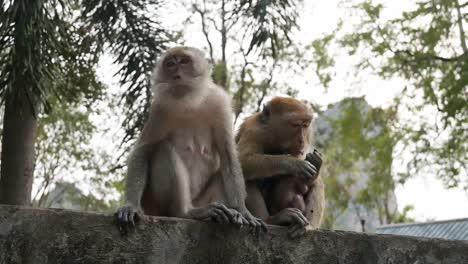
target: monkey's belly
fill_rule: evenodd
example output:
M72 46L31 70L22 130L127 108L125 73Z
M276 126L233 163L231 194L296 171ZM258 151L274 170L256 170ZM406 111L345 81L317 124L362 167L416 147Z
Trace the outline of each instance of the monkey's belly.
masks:
M187 169L190 185L191 198L197 197L201 190L204 188L211 178L220 168L220 158L219 154L215 148L213 142L212 132L209 128L201 125L182 129L173 134L171 139L174 145L175 152L177 153Z

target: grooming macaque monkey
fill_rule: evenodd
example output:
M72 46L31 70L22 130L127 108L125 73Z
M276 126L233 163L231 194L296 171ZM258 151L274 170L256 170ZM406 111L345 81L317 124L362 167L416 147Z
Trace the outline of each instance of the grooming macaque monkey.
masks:
M262 221L252 216L245 206L246 190L241 168L236 153L233 131L231 103L228 94L220 87L214 84L210 76L210 67L202 51L189 47L175 47L167 51L158 61L153 77L154 96L151 105L148 119L129 157L125 194L126 203L116 214L120 230L126 232L129 225L133 225L143 213L148 215L178 217L207 220L224 223L247 224L258 226L265 225Z
M236 141L238 145L239 155L247 187L247 206L254 215L263 219L268 223L291 226L291 236L297 236L303 234L308 226L317 228L321 223L324 207L324 184L318 174L318 170L321 164L321 158L317 152L305 154L309 152L312 132L310 126L312 115L304 104L292 98L276 97L266 104L261 112L248 117L241 126L236 136Z

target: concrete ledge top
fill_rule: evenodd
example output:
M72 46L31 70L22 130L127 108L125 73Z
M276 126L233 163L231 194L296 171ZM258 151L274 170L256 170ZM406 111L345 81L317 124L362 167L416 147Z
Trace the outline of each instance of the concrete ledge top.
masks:
M374 235L350 232L317 230L308 232L304 237L297 239L289 239L285 227L271 227L268 233L258 232L250 228L238 228L234 226L171 218L151 217L137 225L136 229L127 236L123 236L118 232L112 216L100 214L51 209L37 209L0 205L0 263L163 263L307 263L322 264L401 263L423 264L430 263L459 264L468 263L468 242L384 235Z

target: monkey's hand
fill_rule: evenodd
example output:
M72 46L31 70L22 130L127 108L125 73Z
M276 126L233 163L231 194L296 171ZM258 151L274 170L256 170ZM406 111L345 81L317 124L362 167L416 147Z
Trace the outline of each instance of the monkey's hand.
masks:
M306 161L310 162L312 164L316 167L317 171L318 174L319 172L323 162L322 154L316 149L314 149L312 153L308 153L306 156Z
M267 230L266 223L262 220L252 215L249 210L245 207L241 210L241 213L244 218L245 218L248 224L255 227L256 228L260 228L264 231L266 232Z
M286 208L281 211L275 215L270 218L270 223L278 225L285 225L289 226L288 231L290 237L294 238L302 235L306 232L309 222L300 210L296 208Z
M135 227L135 223L139 221L141 218L143 214L141 210L135 206L131 205L132 204L128 204L118 209L118 211L114 214L116 218L117 223L119 230L122 234L127 234L129 229L129 228L133 228Z
M188 217L198 220L205 220L203 221L210 220L219 223L227 223L242 224L246 221L239 212L233 209L228 208L223 203L214 202L204 207L200 207L191 209L188 213Z
M292 175L295 175L304 179L308 181L314 180L318 176L317 169L313 164L308 161L294 158L289 159L291 160L287 160L289 165L290 170Z

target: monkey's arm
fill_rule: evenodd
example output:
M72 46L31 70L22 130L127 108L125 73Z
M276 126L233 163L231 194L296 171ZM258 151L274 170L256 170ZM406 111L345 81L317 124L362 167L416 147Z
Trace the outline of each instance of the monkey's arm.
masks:
M286 155L275 155L259 154L240 151L240 159L245 179L250 180L260 179L272 177L280 175L289 174L304 177L308 179L316 175L316 170L314 166L308 162Z
M288 155L274 155L264 154L264 144L256 133L240 133L243 131L239 131L238 135L238 144L239 158L242 165L242 168L245 180L251 180L267 178L286 174L304 177L304 178L309 179L315 175L316 175L316 169L314 165L310 163Z
M135 209L140 210L141 208L141 200L144 189L147 183L147 177L149 168L149 162L151 151L152 145L140 145L135 148L130 155L128 161L128 165L126 182L125 187L125 205L134 207Z
M264 220L268 223L270 215L267 208L265 200L257 185L257 181L247 181L246 184L247 193L246 204L247 207L253 215L260 218Z
M149 163L152 151L157 144L166 137L170 130L170 125L167 116L162 110L152 107L150 110L150 115L136 144L128 159L128 165L126 182L125 187L125 205L118 210L116 214L119 228L123 233L126 233L128 228L128 224L134 225L134 221L138 219L138 215L141 211L141 200L148 178Z
M238 210L249 224L254 226L261 227L266 230L266 225L262 220L253 216L247 208L245 204L246 196L246 187L241 167L236 150L233 134L233 125L232 114L229 100L226 100L217 114L221 115L216 119L221 123L214 127L214 134L215 144L220 156L221 175L222 175L224 183L224 190L227 206Z
M321 224L324 211L325 203L324 183L321 177L318 177L315 181L311 189L307 194L305 198L305 202L306 206L305 210L306 214L306 218L308 219L310 224L315 228L319 228Z
M137 141L136 145L130 155L128 161L127 178L125 192L126 205L135 206L139 211L142 194L147 183L149 164L152 152L159 142L166 137L170 130L170 126L167 113L160 107L156 106L152 106L150 110L150 114L147 120L140 136Z
M223 178L227 206L237 209L242 209L245 207L246 189L241 167L237 155L233 137L232 117L228 107L223 107L227 109L219 113L221 116L217 119L223 124L218 124L218 126L214 128L214 134L215 144L220 156L221 173Z

